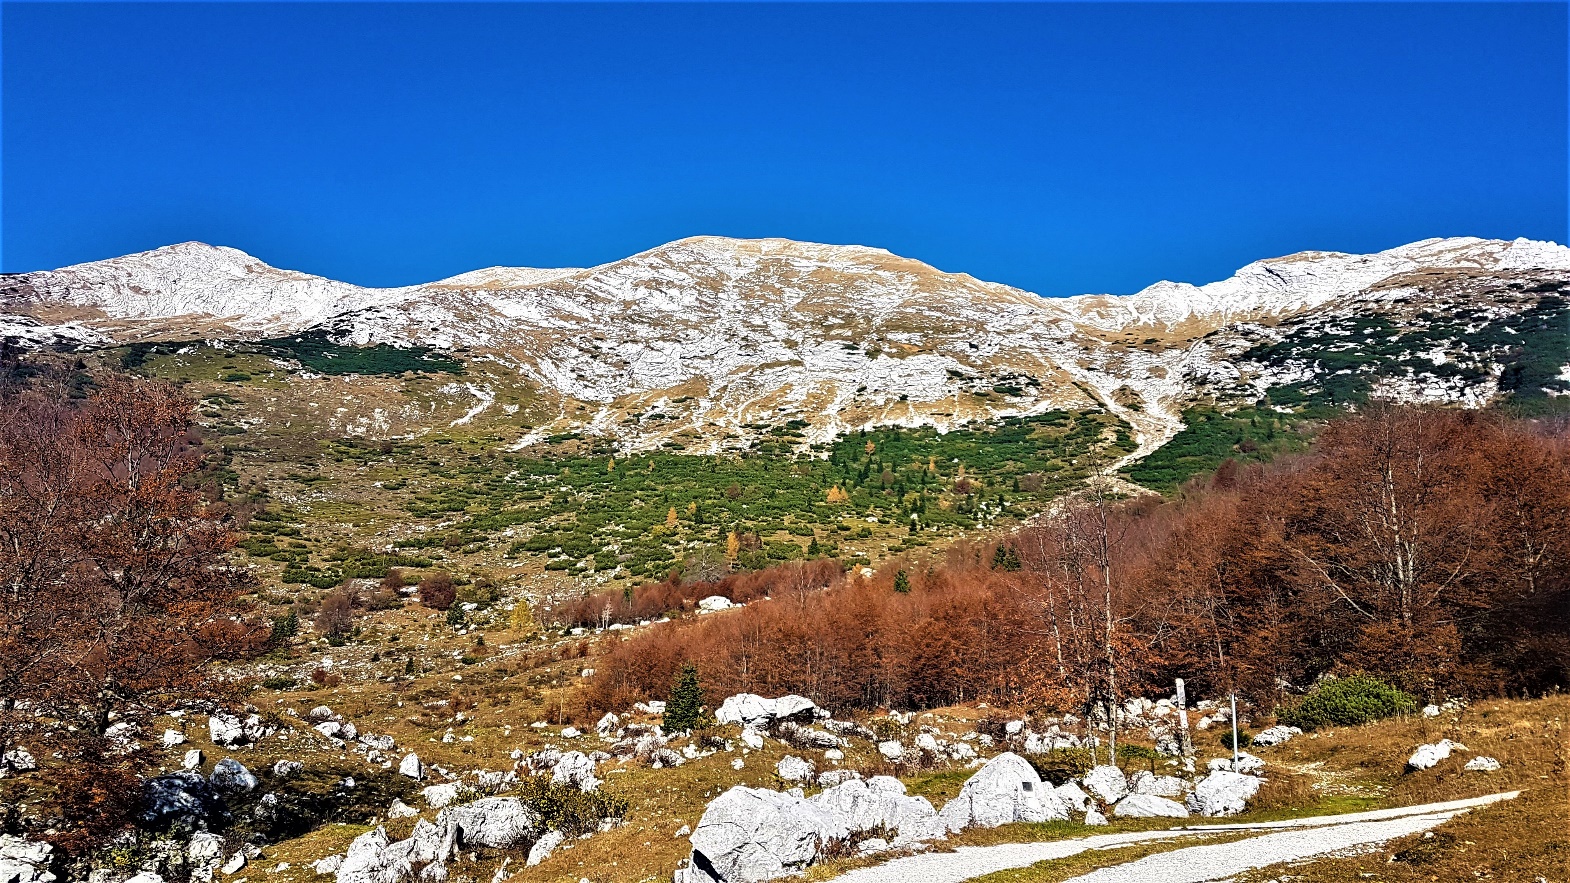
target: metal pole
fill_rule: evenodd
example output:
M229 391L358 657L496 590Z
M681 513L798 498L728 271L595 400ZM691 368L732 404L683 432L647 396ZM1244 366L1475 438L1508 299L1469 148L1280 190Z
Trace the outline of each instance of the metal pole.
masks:
M1192 757L1193 748L1186 707L1186 692L1184 680L1179 677L1176 681L1176 695L1180 721L1180 748L1183 757L1187 758Z
M1236 770L1239 758L1239 740L1237 717L1237 706L1235 692L1230 696L1231 704L1231 718L1233 741L1232 739L1233 769Z

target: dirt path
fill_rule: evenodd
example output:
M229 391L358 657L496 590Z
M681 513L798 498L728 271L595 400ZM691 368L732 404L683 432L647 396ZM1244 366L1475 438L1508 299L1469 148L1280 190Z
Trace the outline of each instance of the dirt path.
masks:
M1066 840L979 847L961 847L952 852L916 855L853 871L836 878L830 883L955 883L992 873L1074 855L1089 849L1101 849L1144 842L1178 839L1212 833L1259 830L1260 836L1222 844L1196 844L1101 869L1073 879L1072 883L1206 883L1256 868L1354 849L1435 827L1467 809L1515 797L1517 791L1479 798L1368 812L1306 818L1267 823L1200 825L1162 831L1102 835Z

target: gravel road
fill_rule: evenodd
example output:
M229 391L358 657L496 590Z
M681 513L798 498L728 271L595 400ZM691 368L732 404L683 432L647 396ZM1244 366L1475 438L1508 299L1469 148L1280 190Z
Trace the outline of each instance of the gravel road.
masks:
M1196 837L1208 832L1261 831L1260 836L1223 844L1199 843L1098 870L1076 878L1070 883L1205 883L1226 878L1255 868L1349 850L1435 827L1467 809L1517 796L1513 792L1474 799L1336 816L1324 816L1253 825L1204 825L1183 829L1102 835L1066 840L978 847L961 847L952 852L920 854L853 871L836 878L830 883L955 883L1002 870L1025 867L1043 861L1066 857L1091 849L1104 849L1128 844Z

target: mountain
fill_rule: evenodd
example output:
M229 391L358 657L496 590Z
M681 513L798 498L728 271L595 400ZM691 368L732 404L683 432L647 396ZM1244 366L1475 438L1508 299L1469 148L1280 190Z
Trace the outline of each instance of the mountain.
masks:
M1478 404L1505 395L1545 398L1570 393L1570 354L1554 352L1570 281L1570 249L1553 243L1456 238L1427 240L1371 255L1307 252L1251 263L1229 279L1202 285L1161 281L1135 294L1046 298L866 247L695 236L598 267L579 269L488 268L421 285L376 290L273 267L235 249L192 243L51 271L0 277L0 330L14 345L98 348L113 344L216 342L306 389L330 376L342 405L318 420L333 432L402 436L482 424L517 448L569 430L607 437L628 450L675 444L707 451L746 446L773 424L802 420L806 442L823 441L856 427L888 424L952 428L970 421L1068 408L1104 407L1131 425L1143 456L1181 430L1183 411L1201 402L1256 402L1289 388L1299 400L1372 393ZM370 355L397 351L402 367L450 366L442 383L382 368ZM300 397L275 392L277 409Z

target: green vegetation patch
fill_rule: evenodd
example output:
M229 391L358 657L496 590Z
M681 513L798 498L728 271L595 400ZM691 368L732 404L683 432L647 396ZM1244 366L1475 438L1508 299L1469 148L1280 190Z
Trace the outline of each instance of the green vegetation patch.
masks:
M307 332L291 336L260 341L259 347L280 357L292 359L319 373L333 375L398 375L411 372L462 374L465 370L462 363L448 356L438 354L433 348L419 346L399 347L382 344L361 347L337 343L323 332Z

